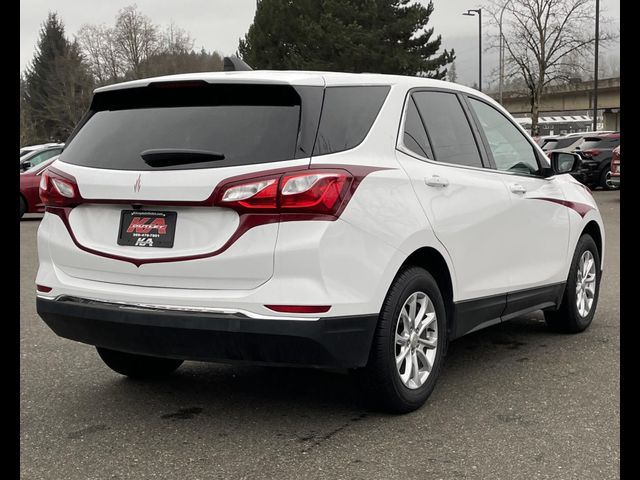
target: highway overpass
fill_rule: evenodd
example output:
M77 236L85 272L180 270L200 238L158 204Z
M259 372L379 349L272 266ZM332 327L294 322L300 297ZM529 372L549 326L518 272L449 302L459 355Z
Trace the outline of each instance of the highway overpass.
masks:
M593 81L586 81L567 85L550 87L544 90L539 110L541 114L545 113L576 112L593 111ZM619 114L620 108L620 77L614 78L600 79L598 83L598 110L603 110L604 128L608 130L618 130L620 126ZM530 98L521 92L504 92L502 105L512 114L530 114ZM497 99L498 94L491 94L492 97Z

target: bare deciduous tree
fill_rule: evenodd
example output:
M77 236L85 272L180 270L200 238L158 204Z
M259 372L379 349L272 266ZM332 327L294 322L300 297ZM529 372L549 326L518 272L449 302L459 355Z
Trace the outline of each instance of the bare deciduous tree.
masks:
M87 25L82 26L76 37L96 83L100 85L128 79L179 73L223 70L222 57L216 52L207 53L204 49L198 54L193 49L195 42L188 32L172 22L163 30L161 26L153 24L150 19L139 12L133 4L119 11L114 27Z
M530 98L533 136L539 134L538 119L540 101L545 87L563 80L568 81L581 55L588 55L588 47L592 45L595 39L594 30L595 6L593 0L491 0L486 8L495 18L504 8L503 34L504 38L506 73L507 78L521 77L524 82ZM601 35L601 41L610 38L606 33Z
M143 74L141 66L144 61L161 50L162 44L161 36L156 25L152 23L151 19L137 10L136 4L121 9L117 15L114 36L115 43L117 47L117 51L121 61L134 78L140 78Z
M114 82L124 73L119 59L117 46L115 42L115 34L114 29L102 25L94 26L96 25L83 24L77 34L76 38L81 48L86 60L90 66L92 74L99 85Z
M195 43L187 31L176 26L173 20L166 29L162 37L163 49L164 53L174 54L185 54L192 51Z

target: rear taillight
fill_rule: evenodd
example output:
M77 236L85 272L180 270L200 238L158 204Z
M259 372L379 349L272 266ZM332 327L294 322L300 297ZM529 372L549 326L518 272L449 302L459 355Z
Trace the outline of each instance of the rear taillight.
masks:
M620 166L620 157L614 153L614 155L611 164L611 172L615 174L617 174Z
M307 213L335 215L345 199L353 180L353 176L345 170L338 170L324 169L282 174L271 177L232 182L223 185L216 196L214 205L231 208L244 212L251 211L257 213Z
M48 207L59 207L77 205L81 199L76 181L71 177L64 176L50 169L42 173L39 188L39 192L40 198L44 205Z
M234 186L226 188L222 196L221 202L229 206L238 206L247 209L276 209L278 179L268 179L266 180L258 181Z
M586 158L592 158L598 156L602 151L599 149L589 149L582 151L583 156Z

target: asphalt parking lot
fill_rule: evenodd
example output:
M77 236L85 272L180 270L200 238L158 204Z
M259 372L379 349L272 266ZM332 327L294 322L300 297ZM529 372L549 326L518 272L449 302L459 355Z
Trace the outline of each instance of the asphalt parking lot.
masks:
M94 348L57 337L36 315L34 282L37 268L36 240L38 216L21 221L20 376L20 466L22 479L316 479L619 479L620 419L619 398L619 228L620 192L594 192L606 225L605 269L597 314L590 329L578 336L549 333L539 312L463 337L450 345L444 370L433 394L423 409L401 417L363 411L347 374L302 369L254 368L187 362L173 376L163 381L134 382L119 376L103 365Z

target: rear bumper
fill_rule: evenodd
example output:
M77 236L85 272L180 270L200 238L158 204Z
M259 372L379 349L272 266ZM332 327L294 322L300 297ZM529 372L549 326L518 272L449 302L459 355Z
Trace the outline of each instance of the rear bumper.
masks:
M80 342L126 352L162 357L201 361L230 362L246 362L259 364L298 365L340 368L354 368L366 365L377 321L377 315L320 318L315 320L259 319L246 317L240 314L224 314L201 312L164 311L97 302L51 300L38 297L37 302L37 313L57 335Z

